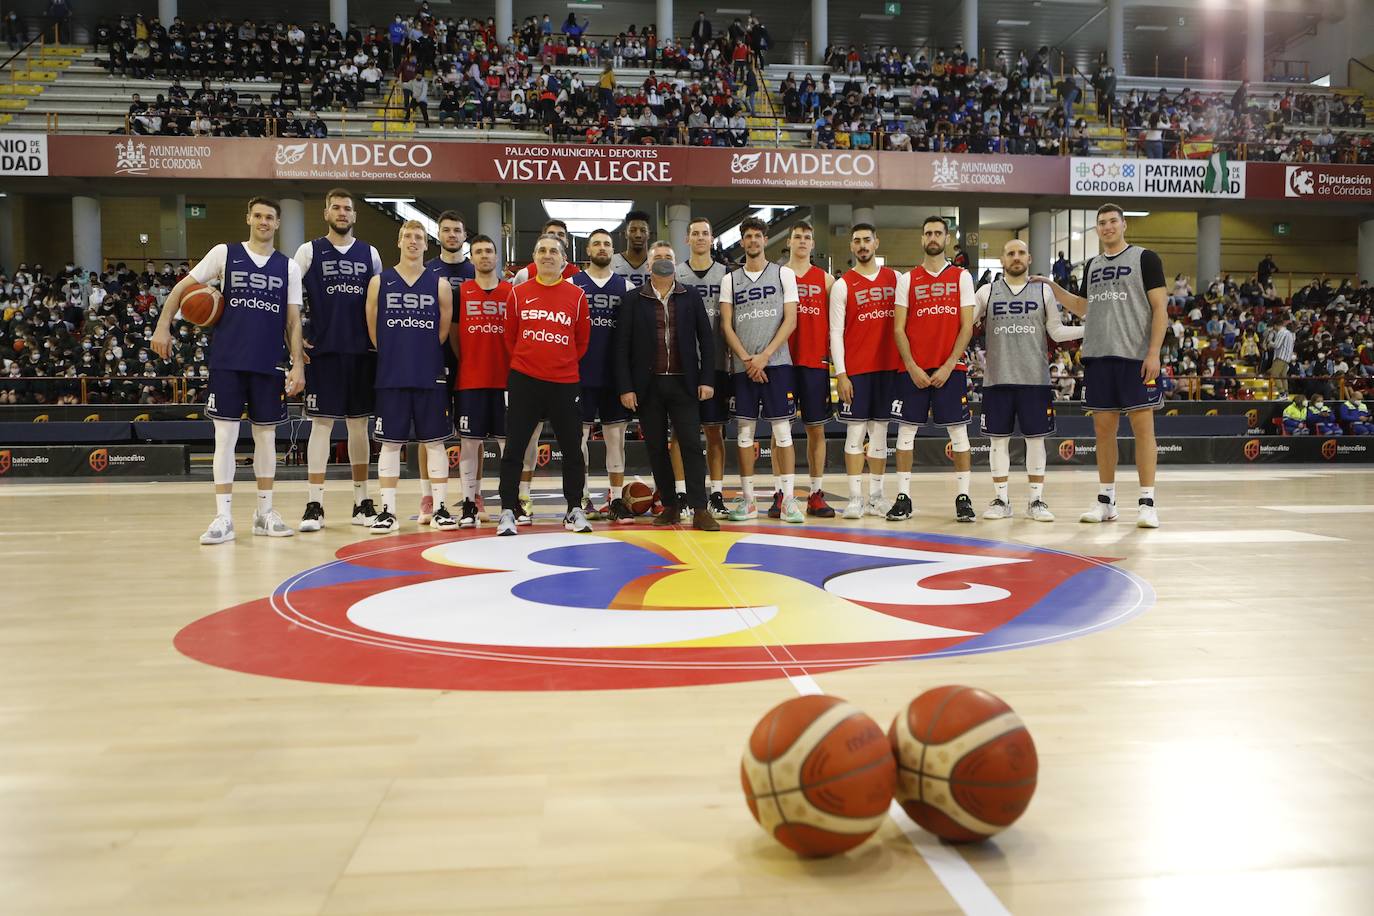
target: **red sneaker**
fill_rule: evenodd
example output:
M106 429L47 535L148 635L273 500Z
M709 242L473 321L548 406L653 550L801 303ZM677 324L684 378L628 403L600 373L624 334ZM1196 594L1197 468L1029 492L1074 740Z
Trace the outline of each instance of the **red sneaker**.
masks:
M807 514L814 517L827 518L831 518L835 516L835 510L826 503L824 493L820 491L814 491L809 496L807 502Z

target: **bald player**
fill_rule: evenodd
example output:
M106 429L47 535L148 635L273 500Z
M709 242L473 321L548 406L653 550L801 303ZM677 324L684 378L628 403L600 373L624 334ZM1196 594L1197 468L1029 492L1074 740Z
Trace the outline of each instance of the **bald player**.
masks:
M1017 430L1025 439L1029 490L1026 517L1041 522L1054 522L1054 516L1043 498L1046 463L1045 438L1055 432L1055 416L1047 353L1047 339L1059 343L1083 338L1084 328L1063 325L1058 303L1050 287L1027 277L1031 258L1025 241L1013 238L1005 244L1001 256L1003 276L977 290L975 321L983 321L986 356L980 431L991 439L990 460L995 497L983 514L984 519L1010 518L1013 514L1009 498L1009 439Z

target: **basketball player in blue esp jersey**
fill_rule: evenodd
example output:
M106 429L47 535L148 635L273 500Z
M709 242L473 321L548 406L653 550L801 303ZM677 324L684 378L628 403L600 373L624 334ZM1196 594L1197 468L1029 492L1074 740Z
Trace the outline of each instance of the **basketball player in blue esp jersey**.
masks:
M611 341L615 330L617 309L621 298L631 286L624 276L612 272L613 238L607 230L595 229L588 237L585 251L591 263L571 279L587 294L591 325L589 346L579 363L583 458L590 468L588 442L594 422L600 420L605 448L605 461L610 488L607 502L599 507L592 506L589 496L584 496L583 507L589 517L607 519L623 524L632 523L634 516L623 500L626 429L631 414L621 402L615 388L611 367Z
M357 217L351 192L336 187L326 194L324 212L327 234L301 244L293 259L300 269L306 302L305 333L307 354L305 399L306 414L313 420L306 454L309 478L307 503L299 527L301 532L319 531L324 525L324 488L332 433L337 420L345 420L354 494L352 524L366 526L372 522L377 512L367 494L370 453L367 424L374 407L375 357L365 323L364 308L367 285L383 269L377 248L354 238L353 232Z
M423 444L435 505L429 524L438 529L458 528L458 520L446 507L448 463L444 440L453 433L444 353L452 320L452 291L450 285L422 264L428 235L418 220L404 222L399 234L400 262L370 282L365 309L369 331L378 353L376 417L373 434L383 444L377 465L383 505L368 532L381 535L397 530L396 501L401 446L413 439Z
M297 264L274 248L273 239L280 224L280 204L267 198L255 197L248 202L249 239L245 242L216 245L170 292L159 315L152 345L161 358L169 358L172 347L170 323L190 285L219 282L224 299L222 314L212 332L209 357L209 393L205 412L214 424L215 441L213 469L217 513L200 540L205 546L224 543L235 539L231 508L236 443L241 419L246 414L253 426L254 454L253 464L257 487L257 505L253 518L253 535L287 538L295 533L272 506L276 461L275 427L287 419L285 398L300 392L304 386L301 275ZM290 367L284 376L279 366L289 343Z

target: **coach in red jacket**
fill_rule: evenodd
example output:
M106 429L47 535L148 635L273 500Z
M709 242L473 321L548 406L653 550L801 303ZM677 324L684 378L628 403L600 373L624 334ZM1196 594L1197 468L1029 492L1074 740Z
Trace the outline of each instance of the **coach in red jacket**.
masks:
M637 411L656 484L665 508L654 523L663 526L677 524L681 507L676 505L674 479L668 451L668 425L670 420L682 452L688 503L693 510L693 527L702 530L720 530L707 508L704 461L700 441L699 402L712 397L717 343L699 293L675 280L674 253L670 242L657 241L649 248L650 282L622 295L611 349L616 388L625 407Z
M511 358L507 390L507 443L501 459L500 494L503 509L497 534L515 535L515 524L530 521L520 517L519 486L524 454L538 421L547 416L562 452L563 486L568 508L564 527L576 531L591 531L580 504L586 475L581 449L579 362L590 341L590 317L587 297L580 287L562 278L565 259L562 241L554 234L540 236L533 253L538 275L512 288L507 301L506 345Z

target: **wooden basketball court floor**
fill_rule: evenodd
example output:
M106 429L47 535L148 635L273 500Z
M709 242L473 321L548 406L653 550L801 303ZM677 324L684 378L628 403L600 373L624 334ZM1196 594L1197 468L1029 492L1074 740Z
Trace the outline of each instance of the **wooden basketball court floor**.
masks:
M280 541L248 536L252 483L237 486L238 543L206 549L195 543L212 506L208 483L5 484L0 491L0 912L8 914L557 914L1368 913L1374 894L1374 651L1369 533L1374 517L1374 469L1255 466L1165 469L1160 481L1161 530L1136 530L1129 507L1118 524L1090 528L1075 521L1096 493L1091 469L1052 470L1047 497L1061 521L952 523L947 476L917 475L913 523L841 522L799 528L761 520L752 539L727 529L738 564L698 536L652 543L647 524L568 548L551 520L503 540L493 531L375 538L342 523L348 484L330 482L327 530ZM754 722L774 704L810 689L845 697L885 725L914 694L947 682L984 686L1013 704L1029 726L1041 755L1039 790L1022 820L990 843L953 848L895 820L848 856L801 862L762 833L742 802L737 760ZM900 557L897 528L916 550L951 551L938 581L849 576L879 597L899 583L918 590L912 614L851 616L834 595L805 581L815 558ZM679 561L648 584L618 574L647 546ZM912 627L896 656L946 646L924 658L866 663L893 623ZM689 612L636 610L673 593L673 576L707 623L696 627ZM1062 586L998 629L998 603L1028 604L1047 581ZM289 521L299 517L304 484L282 483L277 501ZM522 650L444 654L440 649L485 643ZM530 557L540 543L564 558L548 567ZM986 473L974 475L980 511L989 489ZM1013 475L1013 503L1024 504L1025 478ZM405 481L401 507L416 505L415 481ZM825 537L827 554L809 550L803 537Z

